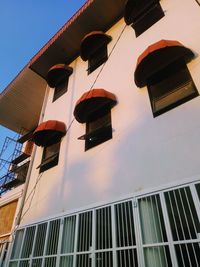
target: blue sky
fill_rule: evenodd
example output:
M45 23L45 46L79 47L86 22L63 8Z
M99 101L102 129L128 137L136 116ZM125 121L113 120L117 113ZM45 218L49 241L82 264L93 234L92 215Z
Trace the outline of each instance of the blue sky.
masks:
M0 0L0 68L0 93L4 89L26 64L38 51L63 25L87 0ZM16 134L0 126L0 150L7 135L12 137Z

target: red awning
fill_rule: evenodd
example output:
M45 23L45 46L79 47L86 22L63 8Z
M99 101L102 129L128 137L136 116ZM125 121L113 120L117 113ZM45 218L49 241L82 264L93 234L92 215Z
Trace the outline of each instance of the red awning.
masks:
M60 140L66 133L66 125L62 122L54 120L49 120L47 121L42 123L38 126L33 134L33 140L37 146L48 146L56 143L60 141Z
M66 78L72 74L73 70L72 68L64 64L56 64L49 69L46 80L47 80L48 85L53 88L57 86L60 82L64 81Z
M84 123L90 120L90 116L93 115L93 119L95 116L98 117L98 111L102 109L103 108L108 107L112 108L116 103L117 102L116 97L115 95L103 89L93 89L83 94L81 98L77 101L74 111L74 115L77 121L83 123Z
M188 48L187 48L177 41L167 40L161 40L149 46L139 57L137 61L137 64L134 76L135 76L135 82L138 87L142 87L146 85L147 84L147 80L159 71L166 67L166 66L180 58L182 58L187 62L191 60L194 56L194 53Z
M93 31L88 34L82 39L81 44L80 50L81 57L84 61L88 60L89 57L104 44L108 44L111 40L112 39L111 36L108 35L101 31Z

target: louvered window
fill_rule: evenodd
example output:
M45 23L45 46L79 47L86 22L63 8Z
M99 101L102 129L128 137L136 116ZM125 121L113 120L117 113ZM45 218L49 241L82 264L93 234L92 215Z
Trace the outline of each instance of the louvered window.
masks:
M171 109L176 107L181 104L186 102L199 95L195 85L184 61L179 60L179 61L174 62L153 76L149 80L147 84L153 115L157 116Z
M55 101L65 93L67 92L68 88L68 83L69 77L65 77L65 79L59 82L61 83L57 84L55 88L54 89L53 103Z
M85 143L85 150L87 150L100 144L112 138L112 133L111 116L111 112L110 108L104 107L104 109L100 110L99 111L99 116L97 119L86 122L86 134L84 135Z
M88 74L89 74L99 67L101 65L106 61L107 61L108 57L107 52L107 45L105 45L107 44L103 45L92 54L90 56L88 60Z
M17 230L9 262L9 267L84 267L137 267L141 266L148 267L200 267L200 202L199 198L200 194L200 183L191 183L187 185L153 193L134 197L134 198L110 204L103 207L99 207L65 217L59 218Z
M57 143L43 148L43 152L41 164L37 167L40 168L40 172L43 172L57 165L58 164L59 156L60 146L60 142Z
M161 6L159 2L159 0L128 0L126 5L125 14L125 20L127 24L131 24L131 25L135 31L136 37L143 33L144 32L163 17L164 17L164 13Z

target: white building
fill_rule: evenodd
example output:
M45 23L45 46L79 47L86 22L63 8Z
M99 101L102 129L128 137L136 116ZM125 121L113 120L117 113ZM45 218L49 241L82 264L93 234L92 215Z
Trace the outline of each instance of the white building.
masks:
M16 239L10 232L10 244L6 260L2 261L2 266L17 267L95 267L159 267L200 267L200 159L199 155L200 147L200 100L199 96L200 88L200 36L200 5L194 0L146 0L140 1L128 0L89 0L36 55L0 96L0 124L19 133L23 130L25 134L19 139L25 143L24 155L33 140L35 144L31 156L25 159L29 165L25 183L17 187L14 181L19 180L16 176L11 179L11 190L1 195L0 206L10 203L15 199L18 203L12 230Z

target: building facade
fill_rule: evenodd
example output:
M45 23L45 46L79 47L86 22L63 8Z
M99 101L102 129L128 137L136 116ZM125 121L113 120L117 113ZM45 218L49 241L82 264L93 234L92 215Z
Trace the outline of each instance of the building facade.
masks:
M9 86L5 89L0 98L0 124L20 133L23 128L24 134L20 137L24 144L22 154L30 155L24 160L29 162L24 183L18 187L14 184L9 185L11 190L1 195L0 204L4 201L11 203L10 193L20 190L18 209L10 240L9 249L2 266L17 267L64 267L129 267L176 266L195 267L200 266L200 162L199 158L200 110L200 77L200 52L199 25L200 9L198 2L189 0L154 0L150 1L118 0L89 0L36 55ZM30 142L35 142L30 154L26 152ZM5 115L8 111L12 114L9 118Z

